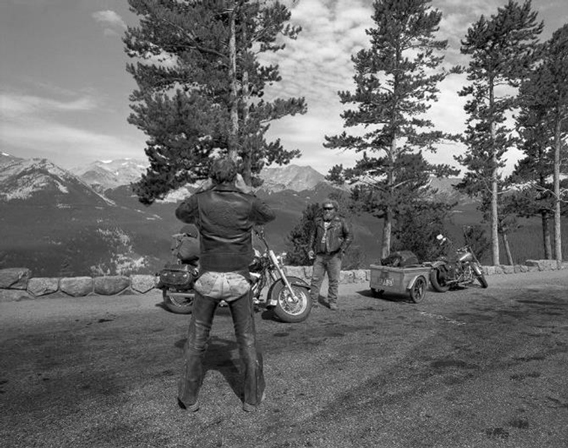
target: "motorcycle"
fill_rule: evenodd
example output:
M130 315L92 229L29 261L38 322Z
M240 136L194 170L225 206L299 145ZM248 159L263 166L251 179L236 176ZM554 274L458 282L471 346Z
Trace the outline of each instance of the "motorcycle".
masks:
M163 302L164 306L173 313L180 314L188 314L192 313L194 295L193 284L198 275L198 268L196 264L180 261L173 263L168 263L159 273L159 280L157 288L162 290Z
M289 276L285 274L280 260L269 246L262 229L255 229L255 234L264 245L266 250L263 255L256 248L254 258L249 267L252 297L256 311L263 309L273 309L275 316L282 321L290 323L302 322L309 316L312 307L311 298L309 294L309 285L299 277ZM158 286L163 292L164 305L172 312L180 314L189 314L192 310L194 294L193 285L198 276L198 269L196 265L180 262L172 264L167 264L159 273L160 280ZM264 295L263 292L268 285L268 290Z
M302 322L309 316L312 306L311 298L309 293L310 287L304 280L298 277L286 275L283 269L282 263L269 246L262 229L255 229L255 234L265 247L264 255L255 249L255 257L249 268L252 285L252 294L256 309L266 308L274 310L276 317L285 322L292 323ZM268 289L267 294L261 294L267 285Z
M442 257L431 264L430 281L433 289L439 292L445 292L452 288L464 287L472 283L477 280L482 288L487 288L488 284L479 262L472 249L468 244L455 250L451 260L449 257ZM437 238L441 244L451 243L452 242L441 234Z

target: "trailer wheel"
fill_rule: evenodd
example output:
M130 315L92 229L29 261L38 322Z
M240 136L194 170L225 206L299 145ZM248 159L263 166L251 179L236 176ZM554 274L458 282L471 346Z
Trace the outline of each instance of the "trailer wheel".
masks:
M410 290L410 297L413 302L417 303L421 302L424 298L426 293L427 283L426 279L422 276L418 276L415 280Z

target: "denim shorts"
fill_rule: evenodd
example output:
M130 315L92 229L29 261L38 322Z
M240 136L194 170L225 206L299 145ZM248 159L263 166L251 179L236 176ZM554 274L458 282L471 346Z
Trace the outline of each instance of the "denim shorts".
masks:
M202 274L194 283L194 289L202 296L218 300L224 300L228 302L238 299L247 293L250 289L250 282L244 276L239 273L233 272L211 272L209 271Z

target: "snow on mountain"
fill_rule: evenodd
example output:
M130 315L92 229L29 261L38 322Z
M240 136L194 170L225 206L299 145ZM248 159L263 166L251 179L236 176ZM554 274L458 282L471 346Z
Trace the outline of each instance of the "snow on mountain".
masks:
M326 180L323 175L309 166L300 166L291 164L283 167L266 168L261 172L260 176L264 183L261 188L266 190L279 191L287 189L295 191L300 191L312 189L319 183Z
M113 205L112 201L105 198L95 191L91 187L71 173L55 165L46 159L24 159L3 157L0 161L0 202L24 201L29 205L53 205L60 208L70 207L78 205L99 206L106 206Z
M72 168L72 172L100 192L136 182L147 169L148 163L143 161L131 159L95 161L87 165ZM296 191L310 190L324 180L324 176L309 166L288 165L283 167L265 168L260 175L264 182L262 188L273 192L288 189ZM188 192L183 188L181 192L173 192L163 200L170 202L179 200L180 195L184 195Z
M260 176L264 181L263 185L259 188L260 193L265 192L272 193L287 190L291 190L297 192L314 189L320 182L325 181L324 176L309 166L304 167L293 165L283 167L269 168L264 169ZM187 185L171 192L162 200L157 201L161 203L176 203L186 198L194 192L201 184L201 182L194 185Z
M13 156L12 155L2 151L0 151L0 165L5 164L10 162L19 160L23 160L23 159Z
M139 180L141 176L146 170L148 166L147 162L139 160L127 158L122 159L98 161L93 162L87 165L72 168L71 172L99 191L102 192L110 188L115 188L122 185L128 185Z

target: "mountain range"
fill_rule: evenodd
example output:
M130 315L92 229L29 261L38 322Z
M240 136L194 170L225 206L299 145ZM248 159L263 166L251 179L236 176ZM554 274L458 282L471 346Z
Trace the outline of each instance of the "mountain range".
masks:
M148 207L139 202L129 186L146 170L147 163L130 159L95 162L68 170L63 169L46 159L24 159L0 152L0 226L3 236L0 242L0 267L29 267L34 276L66 276L141 273L154 273L168 261L171 235L178 232L182 225L174 216L176 204L193 191L191 187L181 189ZM287 251L287 236L300 220L307 205L320 202L337 188L324 180L323 175L310 167L291 165L285 167L267 168L263 172L264 185L255 192L275 210L278 219L266 226L266 235L275 252ZM378 259L381 222L369 215L353 217L355 241L368 262ZM459 179L433 180L433 186L439 190L438 194L454 200L457 194L452 187ZM470 201L460 196L464 209L473 209Z
M115 160L95 161L86 165L72 168L70 172L84 181L98 191L104 192L105 190L116 188L123 185L127 185L138 180L148 167L149 163L127 158Z

